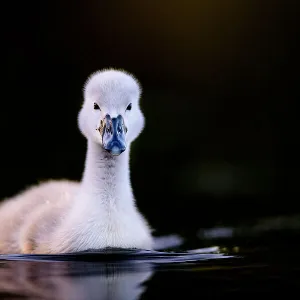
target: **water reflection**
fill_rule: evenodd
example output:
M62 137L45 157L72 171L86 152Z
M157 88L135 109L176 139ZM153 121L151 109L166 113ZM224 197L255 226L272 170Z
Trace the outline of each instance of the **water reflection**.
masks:
M74 300L89 299L139 299L145 290L145 282L153 276L154 270L166 270L171 267L187 265L197 262L217 261L227 259L231 257L220 253L218 247L196 249L183 252L166 252L123 249L107 249L99 251L95 250L74 253L53 255L26 255L20 254L0 255L0 299L10 299L18 297L34 299L70 299Z
M6 299L15 298L19 296L32 299L38 298L47 299L70 299L74 300L89 299L139 299L145 288L144 283L153 275L153 270L149 264L138 264L102 263L80 262L38 262L16 261L8 261L6 262L0 262L0 299Z

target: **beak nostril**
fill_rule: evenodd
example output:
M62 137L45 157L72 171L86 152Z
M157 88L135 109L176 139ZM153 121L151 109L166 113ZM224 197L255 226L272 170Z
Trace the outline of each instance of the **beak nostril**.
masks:
M109 126L107 126L106 131L107 133L111 133L111 127Z

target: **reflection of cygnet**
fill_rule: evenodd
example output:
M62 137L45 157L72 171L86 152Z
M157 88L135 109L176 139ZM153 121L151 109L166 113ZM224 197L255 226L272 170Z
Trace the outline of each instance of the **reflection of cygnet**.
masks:
M87 152L84 173L80 183L65 180L61 181L49 181L33 187L14 197L5 201L0 207L0 253L60 253L82 251L90 249L99 249L107 247L153 249L153 242L150 229L146 221L136 207L130 180L129 161L130 145L140 134L144 126L144 117L139 107L140 87L136 79L126 72L114 70L106 70L93 74L88 80L84 88L84 102L79 114L78 121L80 130L87 140Z
M12 296L19 295L26 296L32 298L51 299L68 299L77 300L110 299L119 300L138 299L145 290L143 283L149 279L153 272L149 265L143 264L138 266L134 265L123 266L110 264L69 262L50 263L8 262L0 267L0 292L11 294Z

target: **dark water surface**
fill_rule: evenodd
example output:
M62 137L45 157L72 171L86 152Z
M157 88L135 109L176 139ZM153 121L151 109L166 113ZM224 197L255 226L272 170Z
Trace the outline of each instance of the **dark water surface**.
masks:
M257 241L250 245L246 242L240 241L241 247L237 247L235 243L227 241L227 251L233 255L218 253L197 253L197 251L171 252L155 252L131 250L116 250L96 251L66 255L0 255L0 299L136 299L198 299L209 296L227 296L264 295L270 297L282 292L286 295L300 292L300 271L299 248L295 244L281 239L277 247L273 244Z

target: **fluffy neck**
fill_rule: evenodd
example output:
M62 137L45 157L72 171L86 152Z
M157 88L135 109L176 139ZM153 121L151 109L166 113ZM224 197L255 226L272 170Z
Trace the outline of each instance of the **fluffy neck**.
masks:
M125 152L118 156L113 156L105 151L100 145L89 140L88 143L85 167L82 180L81 191L87 198L95 200L99 204L108 204L118 206L128 205L128 202L133 204L133 196L130 183L129 162L129 157L130 147L128 146Z

